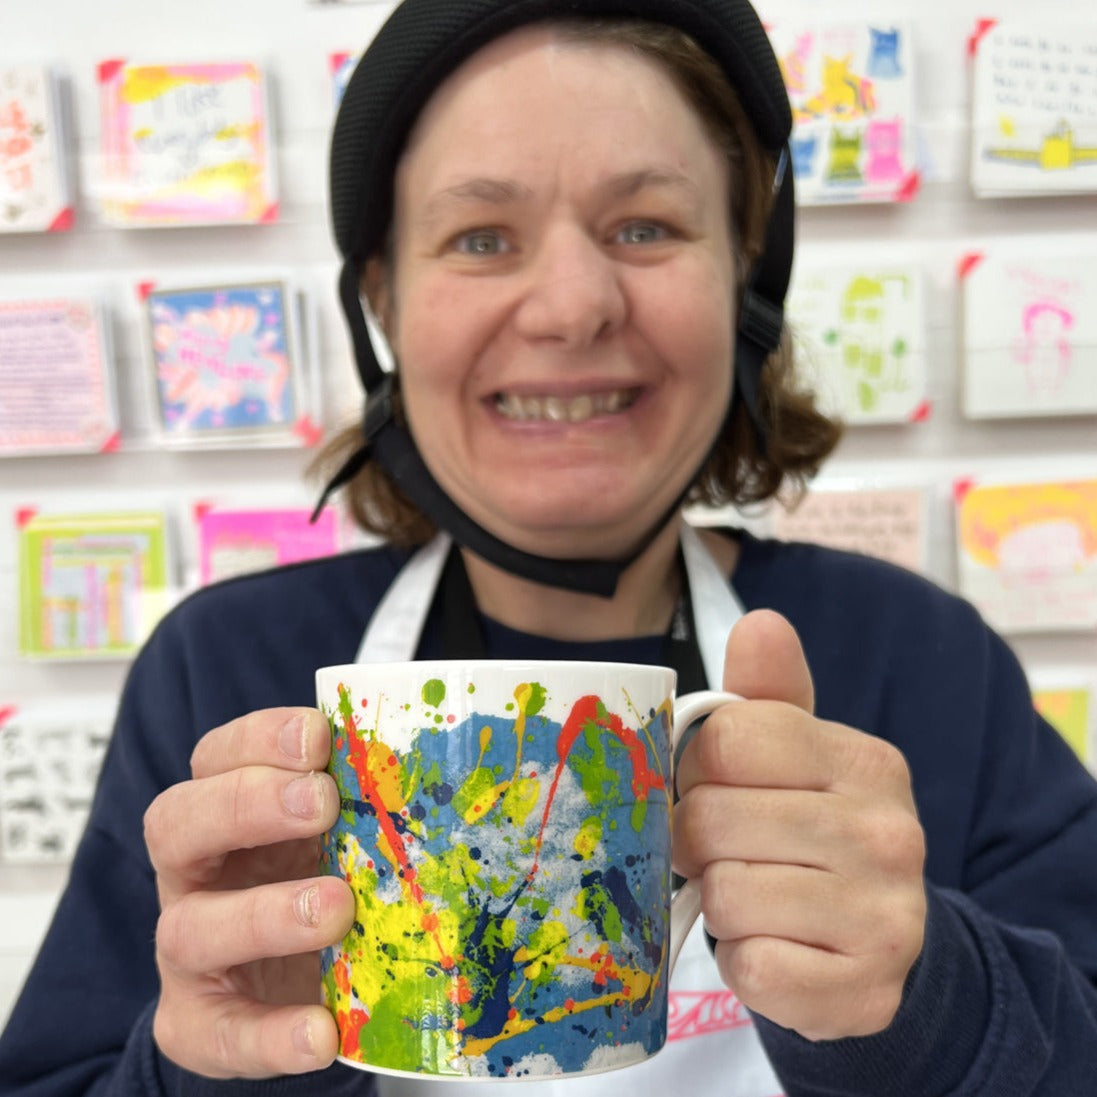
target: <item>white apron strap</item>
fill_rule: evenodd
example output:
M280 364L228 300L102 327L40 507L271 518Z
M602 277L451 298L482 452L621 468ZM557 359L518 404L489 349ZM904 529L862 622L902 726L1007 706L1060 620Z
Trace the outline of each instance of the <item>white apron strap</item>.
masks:
M733 625L743 614L742 607L727 578L722 572L695 529L683 519L680 529L680 541L689 584L694 623L706 678L710 689L722 690L724 660L727 637Z
M401 570L377 607L363 636L355 662L405 662L414 658L428 613L442 574L450 545L450 536L440 533L413 555Z

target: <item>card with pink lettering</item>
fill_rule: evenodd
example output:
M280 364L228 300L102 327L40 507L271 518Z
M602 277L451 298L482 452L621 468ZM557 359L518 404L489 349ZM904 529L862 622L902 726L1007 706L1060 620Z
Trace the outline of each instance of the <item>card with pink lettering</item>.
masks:
M300 303L294 290L282 281L190 288L158 288L150 282L137 287L146 315L155 395L155 412L164 444L252 445L264 441L287 445L311 444L315 440L302 371L299 330Z
M908 201L915 197L921 183L916 154L913 82L914 56L911 26L885 18L864 22L831 22L816 24L779 21L766 26L784 76L793 111L794 127L790 143L798 203L805 204Z
M125 227L271 222L278 217L275 169L264 73L253 63L135 64L121 59L100 63L102 180L102 214L109 223Z
M51 297L42 299L0 300L0 457L63 453L86 453L113 450L119 443L119 438L108 330L98 302L86 297Z
M1083 245L1074 238L1053 251L1045 244L1019 243L1008 251L1001 249L968 254L959 266L963 289L964 370L963 409L969 418L991 418L1081 415L1097 415L1097 275L1092 258L1096 244Z
M0 233L64 231L73 227L73 212L66 159L59 82L48 67L36 65L0 65Z

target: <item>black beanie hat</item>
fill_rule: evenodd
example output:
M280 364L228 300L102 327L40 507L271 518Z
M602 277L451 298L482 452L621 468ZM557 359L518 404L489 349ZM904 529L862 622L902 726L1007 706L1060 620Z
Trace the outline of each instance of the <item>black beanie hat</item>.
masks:
M791 112L780 69L762 23L748 0L409 0L404 0L380 29L358 64L344 92L332 137L330 164L331 214L336 242L343 257L364 260L377 249L391 217L393 180L397 161L408 133L426 102L442 81L483 45L515 28L543 19L590 16L641 18L674 26L692 36L721 66L737 93L762 147L778 157L791 132Z
M775 158L774 204L761 257L749 277L739 308L735 362L735 399L744 402L763 452L767 429L759 413L760 376L767 357L778 346L783 329L783 308L792 266L794 231L794 195L787 145L792 126L791 111L780 68L764 28L749 0L402 0L377 33L357 65L344 92L333 133L330 158L330 201L335 240L344 260L339 286L341 303L350 329L358 371L367 392L362 443L328 484L313 514L317 516L331 492L350 481L370 459L379 463L410 501L461 545L506 571L542 584L610 597L622 572L677 512L692 485L686 483L679 498L625 560L559 560L525 552L496 538L457 507L433 477L408 430L394 420L392 399L393 381L378 362L360 302L358 282L362 263L379 250L392 214L394 178L398 159L416 118L438 86L475 51L513 29L539 21L585 17L644 19L678 28L692 37L724 70L761 145Z

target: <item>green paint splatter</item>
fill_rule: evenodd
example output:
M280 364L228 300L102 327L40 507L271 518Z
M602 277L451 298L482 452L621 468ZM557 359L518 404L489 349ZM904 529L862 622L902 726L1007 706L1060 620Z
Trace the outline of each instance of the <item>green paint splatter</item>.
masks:
M497 800L496 776L488 767L478 767L473 770L454 794L453 807L468 824L484 817Z
M528 694L522 686L516 692L516 696L522 703L522 710L527 717L533 716L540 712L544 705L546 698L546 692L543 686L538 683L528 683Z
M431 679L424 684L422 690L422 700L428 706L436 708L440 706L446 695L446 690L444 682L440 679Z

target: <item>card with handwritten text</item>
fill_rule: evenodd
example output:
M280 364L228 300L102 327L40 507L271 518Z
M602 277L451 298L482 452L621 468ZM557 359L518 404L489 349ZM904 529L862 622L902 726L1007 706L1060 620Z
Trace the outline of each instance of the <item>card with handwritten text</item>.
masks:
M925 524L926 498L924 489L911 487L877 488L866 486L848 489L814 487L791 509L775 508L773 515L773 532L780 540L803 541L872 556L914 571L922 571L925 566L926 534Z
M101 765L109 742L117 700L96 695L66 696L17 706L0 703L0 861L15 864L64 863L70 861L88 818Z
M140 64L114 59L100 64L103 218L119 226L157 226L267 222L276 220L278 212L273 151L264 72L252 63Z
M99 303L94 298L58 298L0 301L0 456L96 452L114 449L119 441L109 337Z
M971 182L977 196L996 196L1097 192L1097 26L1091 18L1085 21L1035 16L1026 19L982 20L970 40L973 59L973 96Z

